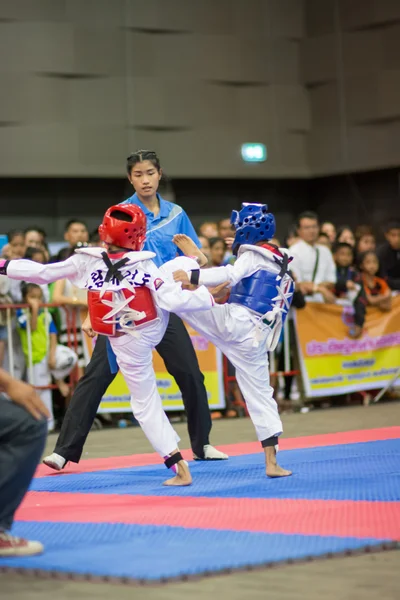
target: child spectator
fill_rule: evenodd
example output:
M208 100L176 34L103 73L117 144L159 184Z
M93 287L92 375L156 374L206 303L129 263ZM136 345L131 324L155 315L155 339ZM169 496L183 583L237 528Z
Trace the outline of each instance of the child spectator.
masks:
M32 375L33 379L32 384L36 386L48 386L51 382L51 369L56 367L57 331L50 315L40 307L43 302L43 291L39 285L31 283L21 283L23 303L29 305L29 309L17 309L17 319L20 338L27 365L29 366L30 357L29 346L31 344ZM51 389L38 390L38 393L49 412L48 431L54 430L54 420ZM30 326L30 337L27 330L28 319Z
M327 246L330 250L331 248L331 242L329 237L327 233L321 232L320 232L317 243L321 245Z
M203 253L207 258L209 261L210 259L210 248L209 239L206 237L202 235L199 235L198 238L200 242L201 246L201 249Z
M200 225L200 226L198 230L198 234L205 237L210 238L218 237L218 227L216 222L205 222Z
M363 288L365 292L368 305L376 307L383 311L387 311L391 309L391 290L385 280L376 276L379 270L379 261L377 255L374 251L367 251L362 254L359 259L359 266L362 276L362 280Z
M209 240L210 252L210 265L213 267L220 266L223 264L226 251L227 247L225 242L222 238L214 237Z
M353 247L354 247L356 242L354 234L352 230L349 226L341 226L337 231L336 242L343 242L347 243Z
M385 279L392 290L400 291L400 221L394 221L387 224L385 231L386 242L378 248L377 253L380 265L380 276Z
M335 243L336 233L336 228L334 224L330 222L324 222L321 226L320 233L323 234L327 235L328 238L331 244Z
M45 265L47 261L46 257L46 253L44 249L39 247L31 246L30 246L26 248L26 250L24 256L25 259L34 260L32 261L40 263Z
M356 254L360 254L370 250L375 251L376 247L376 240L374 235L371 231L370 233L364 233L357 239L356 246Z
M354 248L349 244L342 242L335 245L333 249L333 255L337 270L337 280L335 286L335 296L338 298L345 298L349 300L353 303L354 311L354 327L350 327L349 334L353 337L360 337L365 319L365 313L366 299L361 277L357 270L352 266L354 262Z
M21 258L24 256L25 248L25 233L21 230L12 230L7 233L8 243L3 247L2 254L3 257L10 260L13 259Z

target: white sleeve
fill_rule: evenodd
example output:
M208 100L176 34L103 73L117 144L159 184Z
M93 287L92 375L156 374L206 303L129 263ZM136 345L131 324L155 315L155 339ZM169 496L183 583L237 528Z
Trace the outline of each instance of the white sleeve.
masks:
M177 263L173 260L159 268L151 261L146 261L145 266L146 271L151 274L151 281L149 286L152 290L154 294L154 298L158 306L162 309L170 312L181 313L207 310L214 306L214 299L205 286L201 286L196 291L182 290L181 284L173 281L172 276L172 272L183 266L176 267Z
M193 312L208 310L214 306L214 299L205 286L201 286L194 291L182 290L181 285L179 284L164 282L159 288L156 293L156 301L159 307L170 312L178 313Z
M76 254L66 260L61 262L48 264L44 265L30 260L23 259L11 260L7 266L7 276L12 279L26 281L38 284L47 284L62 279L74 279L79 274L81 261Z
M245 252L237 259L233 265L229 265L204 269L200 269L199 283L210 287L212 286L216 286L225 282L230 282L231 285L234 285L242 279L251 275L258 269L259 259L254 253L249 252Z
M331 252L328 248L326 254L327 257L326 260L327 267L326 268L326 277L325 281L335 284L337 280L337 271L336 266Z
M193 259L189 257L177 257L163 264L159 269L163 276L163 279L167 279L169 281L173 281L173 274L175 271L182 270L188 272L191 270L199 269L198 263Z
M296 279L299 283L303 281L303 274L301 268L301 256L297 253L295 248L289 248L290 253L293 258L292 262L290 264L290 269L291 271L294 275Z

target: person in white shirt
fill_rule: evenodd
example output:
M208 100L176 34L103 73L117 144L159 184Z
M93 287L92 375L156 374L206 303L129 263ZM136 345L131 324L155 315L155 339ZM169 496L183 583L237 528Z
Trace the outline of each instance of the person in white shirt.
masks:
M290 252L293 257L293 261L291 264L291 270L294 275L299 289L308 300L330 302L334 302L333 288L336 281L336 269L332 254L328 247L317 243L320 229L317 215L314 212L308 211L300 214L297 223L297 229L300 240L291 246Z

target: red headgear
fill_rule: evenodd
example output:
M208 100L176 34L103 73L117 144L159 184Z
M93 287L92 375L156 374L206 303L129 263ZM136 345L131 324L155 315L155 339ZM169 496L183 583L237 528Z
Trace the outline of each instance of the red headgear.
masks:
M140 207L134 204L122 204L112 206L107 210L103 218L103 221L99 228L99 234L102 241L119 247L137 251L142 250L146 237L146 217Z

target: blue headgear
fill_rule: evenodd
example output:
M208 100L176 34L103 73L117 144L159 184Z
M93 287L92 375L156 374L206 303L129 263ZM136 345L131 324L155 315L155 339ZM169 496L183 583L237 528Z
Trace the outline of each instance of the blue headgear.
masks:
M236 230L234 241L232 247L232 251L234 255L241 244L254 244L257 242L270 239L274 237L276 229L275 219L272 213L268 213L268 206L264 204L246 203L242 203L242 208L240 211L232 210L231 221Z

